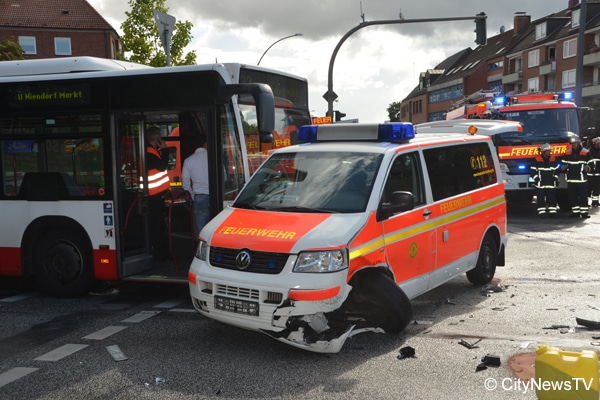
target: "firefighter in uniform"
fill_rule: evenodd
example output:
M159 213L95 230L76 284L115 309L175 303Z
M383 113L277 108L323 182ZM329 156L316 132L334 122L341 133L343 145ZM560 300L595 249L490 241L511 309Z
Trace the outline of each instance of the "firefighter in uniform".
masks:
M152 252L154 256L160 259L166 259L169 255L167 243L165 236L167 230L165 218L165 197L170 188L170 183L167 171L168 167L168 149L165 142L162 140L160 128L152 126L146 130L146 161L148 176L148 197L149 229L151 244L153 247Z
M592 138L592 146L590 150L590 159L588 163L589 167L588 178L589 190L591 198L591 203L592 207L598 207L600 198L600 137Z
M560 167L556 161L551 155L551 145L546 143L539 149L542 160L531 167L531 178L533 179L537 201L537 211L539 217L544 218L548 215L551 217L557 217L557 210L556 188L560 171Z
M567 150L562 161L562 169L566 176L569 199L571 206L571 213L570 217L574 217L589 218L588 191L588 180L587 175L589 168L588 162L589 160L589 154L588 150L582 147L579 137L575 137L570 140L571 144L571 148Z

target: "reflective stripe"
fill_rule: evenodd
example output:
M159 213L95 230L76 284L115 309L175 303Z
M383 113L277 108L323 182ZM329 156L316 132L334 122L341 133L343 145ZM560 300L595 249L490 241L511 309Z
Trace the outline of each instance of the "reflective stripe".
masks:
M464 218L474 216L485 210L490 210L506 201L503 195L492 199L479 203L474 206L443 216L438 217L430 221L425 221L423 223L400 229L384 237L377 237L370 241L351 250L349 256L350 260L355 259L377 250L383 247L416 235ZM435 203L427 206L432 207Z

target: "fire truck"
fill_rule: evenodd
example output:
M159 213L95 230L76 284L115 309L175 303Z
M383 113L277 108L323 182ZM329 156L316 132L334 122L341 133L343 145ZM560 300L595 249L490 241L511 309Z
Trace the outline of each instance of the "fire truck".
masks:
M551 154L554 159L560 160L570 146L569 142L572 137L579 137L579 117L576 106L572 99L572 94L567 92L555 93L528 92L523 94L496 96L476 104L464 105L447 113L446 119L464 118L469 119L498 119L518 121L522 124L522 131L504 133L494 140L497 146L507 199L515 201L530 201L534 193L533 183L530 179L530 167L538 160L542 160L539 149L543 143L549 143L552 149ZM566 181L561 173L557 194L559 205L564 211L570 208L566 191Z

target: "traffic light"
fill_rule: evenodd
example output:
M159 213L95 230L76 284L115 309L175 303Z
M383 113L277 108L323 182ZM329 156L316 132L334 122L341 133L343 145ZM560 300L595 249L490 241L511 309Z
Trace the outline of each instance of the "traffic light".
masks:
M482 12L476 15L479 17L485 17L483 18L478 18L474 20L475 24L476 24L476 28L474 32L476 33L476 38L475 43L479 45L484 45L487 43L486 14Z
M336 122L341 121L342 118L346 116L346 114L336 110L335 113L335 120Z

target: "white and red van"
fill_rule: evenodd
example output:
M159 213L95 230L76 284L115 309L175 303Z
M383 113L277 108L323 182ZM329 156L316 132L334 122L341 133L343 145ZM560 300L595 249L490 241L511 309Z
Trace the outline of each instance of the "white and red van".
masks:
M497 154L490 137L465 126L461 133L431 133L419 135L410 123L313 125L301 127L299 134L302 144L275 151L260 167L230 206L217 215L200 233L200 244L188 274L190 291L194 306L204 316L235 326L265 333L280 341L315 352L339 352L348 336L366 330L381 329L389 333L401 332L412 319L411 300L464 272L473 284L484 285L493 278L497 265L504 265L506 238L506 202Z

